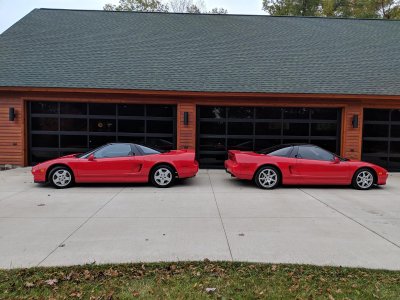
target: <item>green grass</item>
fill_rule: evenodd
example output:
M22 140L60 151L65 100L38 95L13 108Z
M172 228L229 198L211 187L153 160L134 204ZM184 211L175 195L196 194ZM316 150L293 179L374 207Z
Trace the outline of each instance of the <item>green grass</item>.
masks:
M276 265L241 263L215 263L206 261L199 263L166 263L144 264L104 265L90 265L75 267L17 269L13 270L0 270L0 299L44 299L48 298L65 299L153 299L259 299L263 298L276 299L400 299L400 272L334 267L323 267L295 265Z

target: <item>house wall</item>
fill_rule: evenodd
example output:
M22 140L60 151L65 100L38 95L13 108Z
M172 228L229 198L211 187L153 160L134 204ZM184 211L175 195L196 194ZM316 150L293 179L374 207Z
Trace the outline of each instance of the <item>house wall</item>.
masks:
M362 135L362 116L364 107L385 108L400 108L400 98L375 99L359 97L358 98L332 95L328 96L302 95L288 95L284 96L268 95L219 94L211 95L193 93L151 92L130 92L100 91L54 90L41 91L29 90L19 91L0 91L0 164L11 164L21 166L27 166L28 147L27 142L26 105L27 101L67 101L90 102L131 103L166 104L177 104L177 148L196 148L196 105L246 106L315 107L335 107L342 108L342 122L341 155L353 159L361 159ZM16 111L16 119L12 122L8 120L8 113L9 107L14 107ZM359 115L359 128L353 128L352 120L354 115ZM184 112L189 112L189 124L184 126Z
M25 158L26 154L25 150L26 144L25 140L26 136L25 131L25 109L23 100L19 97L11 94L6 97L0 97L0 164L8 164L20 166L24 166L26 162ZM16 115L14 122L9 121L9 108L14 106Z

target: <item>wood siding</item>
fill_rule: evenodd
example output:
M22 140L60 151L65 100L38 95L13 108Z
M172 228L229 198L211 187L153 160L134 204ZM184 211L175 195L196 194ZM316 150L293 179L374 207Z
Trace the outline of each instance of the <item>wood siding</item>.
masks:
M372 98L366 95L364 99L360 95L352 96L330 95L293 95L225 94L199 93L191 92L187 93L150 91L115 91L109 90L97 91L50 89L45 90L35 89L10 89L6 91L0 87L0 164L26 165L28 148L27 143L27 130L25 104L28 101L100 102L119 103L177 104L177 145L178 149L189 148L196 149L196 105L246 106L307 107L336 107L342 109L342 124L341 155L355 159L361 159L362 136L363 107L386 108L400 108L400 97L396 96L391 98L390 96ZM16 111L16 118L14 122L8 121L8 113L9 107L14 107ZM353 128L352 120L354 115L359 115L359 128ZM189 124L184 126L184 112L189 112Z
M363 106L359 103L354 103L346 106L343 111L342 132L342 156L351 159L361 159L362 137L362 126ZM354 116L358 116L358 128L353 128L353 124L352 122Z
M10 97L0 98L0 164L8 164L20 166L25 164L25 140L26 136L25 131L25 113L24 104L21 98L17 97L9 96ZM9 108L14 106L16 116L14 121L9 121Z
M196 107L195 103L186 102L178 103L178 108L177 113L178 117L177 122L178 126L177 127L177 144L179 149L195 149L196 147L195 142L196 144ZM189 124L187 125L184 124L184 115L185 111L189 113Z

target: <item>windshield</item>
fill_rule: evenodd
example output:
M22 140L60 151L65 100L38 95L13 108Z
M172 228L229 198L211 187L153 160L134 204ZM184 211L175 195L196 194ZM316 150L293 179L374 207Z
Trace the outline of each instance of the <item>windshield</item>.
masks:
M76 155L77 158L88 158L91 154L100 149L104 147L105 146L100 146L102 147L99 147L95 149L90 150L89 152L83 153Z

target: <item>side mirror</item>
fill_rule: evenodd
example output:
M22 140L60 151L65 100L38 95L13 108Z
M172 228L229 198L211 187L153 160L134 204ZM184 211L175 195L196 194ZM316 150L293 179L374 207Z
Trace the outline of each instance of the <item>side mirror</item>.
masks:
M88 161L94 161L95 157L94 158L94 154L92 154L88 157Z
M335 164L339 164L340 162L340 158L336 156L335 156L333 160L334 165Z

